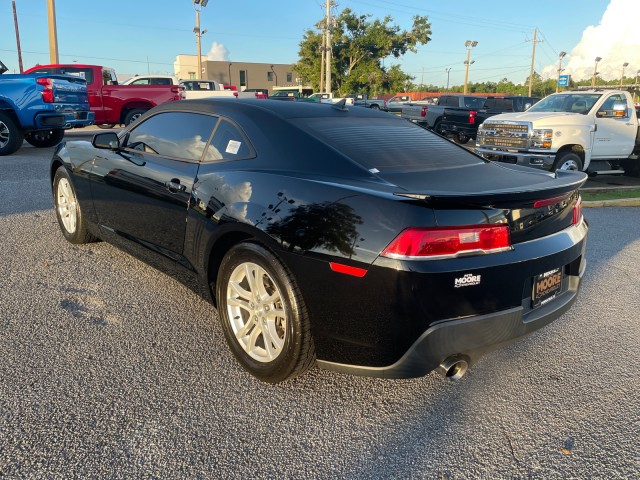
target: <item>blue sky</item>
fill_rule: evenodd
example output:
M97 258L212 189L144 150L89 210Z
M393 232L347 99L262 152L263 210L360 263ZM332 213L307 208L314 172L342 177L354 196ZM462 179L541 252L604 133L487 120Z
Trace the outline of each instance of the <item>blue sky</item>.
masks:
M570 52L567 61L574 61L574 76L587 76L596 56L604 57L600 67L602 75L618 78L623 61L629 62L627 76L640 69L639 0L539 0L534 3L494 0L489 1L451 0L339 0L334 12L347 8L379 18L389 14L400 27L410 29L412 15L427 15L432 25L432 41L400 59L385 59L385 65L399 64L420 83L443 85L447 82L446 68L451 68L450 85L461 84L464 78L465 40L475 40L479 43L472 51L473 64L469 76L470 81L497 81L505 77L517 83L523 82L529 73L533 31L537 26L542 42L537 44L535 68L540 72L556 68L560 50ZM111 66L120 74L173 73L173 62L177 54L196 54L194 33L195 15L191 0L122 1L94 2L75 0L57 0L56 6L60 62L96 63ZM226 61L292 63L296 61L299 43L305 30L312 27L324 14L323 0L281 0L277 2L259 2L248 0L242 4L211 0L201 15L201 27L209 31L203 36L202 53L207 54L216 42L216 56L226 54ZM24 65L26 69L38 63L49 63L46 0L16 0ZM11 0L0 2L0 59L13 71L18 65ZM616 34L611 35L601 28L597 43L583 38L583 32L596 32L609 4L625 15L616 15ZM616 39L623 27L627 39Z

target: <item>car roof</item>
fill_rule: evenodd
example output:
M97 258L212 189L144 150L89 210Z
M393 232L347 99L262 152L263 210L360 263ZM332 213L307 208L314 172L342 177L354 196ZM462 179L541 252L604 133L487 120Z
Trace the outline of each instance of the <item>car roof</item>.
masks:
M257 110L272 114L282 119L291 119L309 117L369 117L390 116L386 113L362 108L351 108L341 109L335 104L326 104L307 102L285 102L276 100L258 99L214 98L197 99L168 102L164 103L154 108L154 112L167 111L182 111L186 110L204 113L218 113L222 114L234 112L245 113Z

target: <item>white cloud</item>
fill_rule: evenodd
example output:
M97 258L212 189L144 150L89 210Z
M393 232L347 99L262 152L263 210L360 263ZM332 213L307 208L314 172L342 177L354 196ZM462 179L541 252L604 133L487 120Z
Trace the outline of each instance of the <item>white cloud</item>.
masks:
M224 45L216 42L212 42L211 48L207 55L207 59L210 61L226 61L230 60L229 55L230 52L228 50Z
M598 65L598 70L600 77L606 80L619 79L622 72L622 65L626 62L630 63L625 69L625 76L632 78L640 67L640 28L638 22L640 15L640 0L611 0L599 24L595 26L588 26L584 31L580 42L568 53L563 62L564 74L570 74L574 80L579 80L589 78L593 75L596 57L602 58ZM546 78L557 76L558 63L544 67L542 74Z

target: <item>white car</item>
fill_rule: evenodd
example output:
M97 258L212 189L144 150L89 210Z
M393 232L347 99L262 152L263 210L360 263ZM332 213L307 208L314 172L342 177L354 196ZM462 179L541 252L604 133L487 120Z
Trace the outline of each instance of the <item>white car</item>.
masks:
M166 75L138 75L124 81L121 85L179 85L181 81L176 76Z

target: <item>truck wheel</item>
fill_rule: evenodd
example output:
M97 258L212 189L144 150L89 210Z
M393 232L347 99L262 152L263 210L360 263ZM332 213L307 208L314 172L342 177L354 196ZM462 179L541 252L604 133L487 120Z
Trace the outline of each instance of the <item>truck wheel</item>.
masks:
M115 124L111 123L109 124L98 124L97 126L102 129L111 129L115 127Z
M9 155L17 151L21 146L23 142L24 136L23 132L18 127L12 118L8 115L4 113L0 113L0 156L4 156Z
M131 110L126 114L124 122L125 126L129 126L130 124L142 116L147 110L143 109L135 109Z
M552 171L563 170L573 170L582 171L582 161L579 155L575 153L571 152L565 152L558 155L555 161L553 166Z
M640 159L627 159L622 164L625 174L625 175L635 177L640 177Z
M370 107L371 109L378 110L380 109L379 105L375 104L372 104Z
M442 121L438 120L434 123L433 131L440 135L445 136L446 136L446 133L441 126L441 122Z
M64 137L65 131L62 129L56 129L54 130L44 130L34 131L30 132L25 135L25 140L29 143L35 147L40 148L46 148L54 146L60 143Z
M466 135L458 133L457 133L453 135L453 139L455 143L460 144L467 144L470 139L470 137Z

